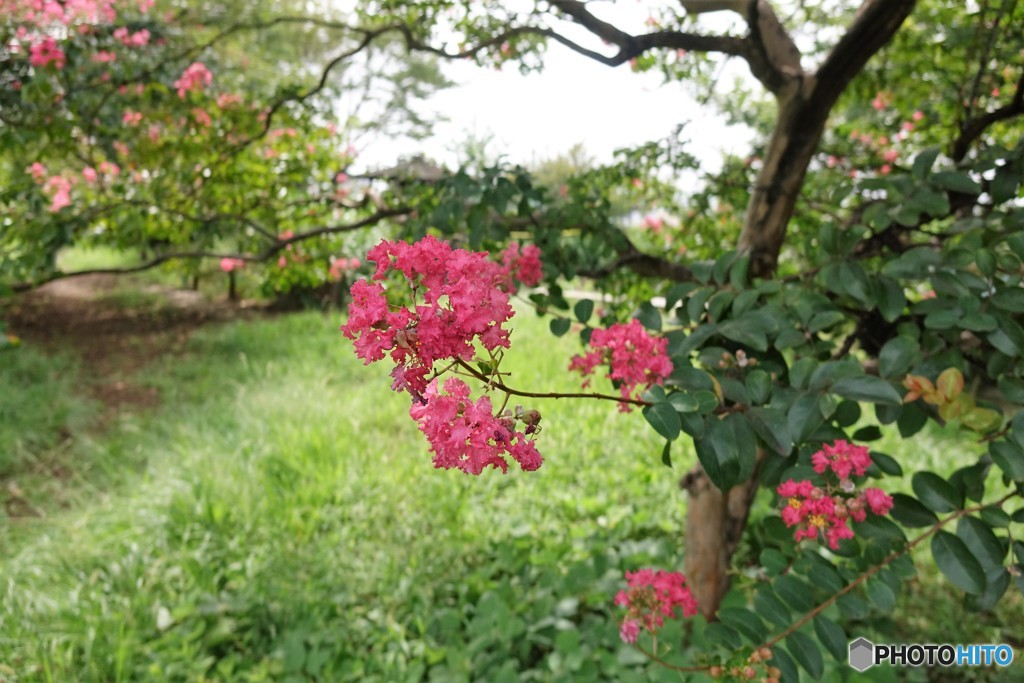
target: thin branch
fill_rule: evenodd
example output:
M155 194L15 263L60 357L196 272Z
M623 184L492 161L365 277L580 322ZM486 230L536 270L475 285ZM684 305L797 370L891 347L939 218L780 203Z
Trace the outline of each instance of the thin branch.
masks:
M642 252L623 234L627 246L614 261L604 266L594 269L578 271L578 275L594 279L603 279L618 270L624 268L644 277L666 279L678 282L688 282L694 280L693 272L684 265L672 262L659 257Z
M549 398L553 399L570 398L589 398L614 401L620 403L625 403L645 407L651 405L649 402L638 399L625 398L621 396L605 394L594 392L573 392L569 393L551 392L532 392L519 390L509 387L499 380L494 380L491 376L483 374L460 359L456 363L477 379L486 383L490 386L511 395L530 398Z
M54 272L38 281L17 283L11 285L11 290L16 293L24 292L53 281L88 275L103 274L121 275L142 272L171 261L230 258L248 262L265 262L290 245L319 236L330 234L337 234L354 231L374 225L386 219L411 213L412 209L405 207L391 209L384 209L353 223L322 227L297 234L287 239L278 239L266 250L258 254L247 254L201 251L175 252L161 255L137 265L117 268L100 268L66 272Z

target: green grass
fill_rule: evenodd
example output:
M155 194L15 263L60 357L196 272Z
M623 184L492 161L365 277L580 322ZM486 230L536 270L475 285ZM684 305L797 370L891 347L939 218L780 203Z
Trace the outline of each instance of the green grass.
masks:
M22 681L377 681L681 680L680 676L650 664L619 641L611 603L626 568L681 566L684 500L676 482L694 456L680 441L674 448L675 470L660 466L660 441L638 413L620 416L609 402L539 402L544 428L539 443L546 464L535 473L489 471L479 478L433 469L424 441L407 415L408 400L390 391L386 368L363 366L337 331L337 317L303 314L205 329L194 337L185 356L149 369L141 380L159 388L165 404L151 415L123 417L101 436L90 437L74 416L73 367L67 359L46 360L24 348L14 353L30 370L20 385L0 371L1 396L17 385L21 396L3 404L23 440L63 426L77 436L66 456L77 473L66 510L50 505L45 518L8 519L0 559L0 674ZM579 381L563 372L576 344L550 337L543 322L526 313L517 323L509 359L513 385L539 390L573 390ZM927 573L922 588L905 591L896 629L919 618L922 608L948 624L947 642L989 636L1005 614L965 623L941 581ZM39 408L52 396L67 408L51 417ZM42 437L33 448L42 453L58 446ZM908 469L917 455L903 454Z

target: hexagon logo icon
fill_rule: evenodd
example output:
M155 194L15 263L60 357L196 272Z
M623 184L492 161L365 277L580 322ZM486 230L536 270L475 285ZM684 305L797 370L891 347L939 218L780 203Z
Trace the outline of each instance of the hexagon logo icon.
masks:
M851 667L860 672L862 672L874 665L874 644L862 637L861 637L849 643L849 656L848 661Z

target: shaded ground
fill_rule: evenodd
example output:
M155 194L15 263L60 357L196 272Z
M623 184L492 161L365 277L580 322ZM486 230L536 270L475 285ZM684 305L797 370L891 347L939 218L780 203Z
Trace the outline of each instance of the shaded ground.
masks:
M160 402L156 388L142 386L135 381L136 373L158 357L180 352L193 331L204 324L229 320L259 312L258 306L210 300L197 292L172 288L111 275L90 275L56 281L15 298L3 313L10 331L26 341L46 349L71 351L80 357L85 384L82 388L87 395L100 401L104 407L104 422L121 411L151 408Z

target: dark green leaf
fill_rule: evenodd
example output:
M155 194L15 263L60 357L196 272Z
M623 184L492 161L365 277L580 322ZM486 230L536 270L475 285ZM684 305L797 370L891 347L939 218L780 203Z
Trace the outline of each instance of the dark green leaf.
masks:
M896 603L896 596L893 590L884 582L876 578L872 578L867 581L865 588L866 595L875 608L884 613L888 613L892 611Z
M777 453L784 456L789 454L793 447L793 439L789 431L786 414L779 410L771 408L755 407L746 412L751 426L757 435L773 450Z
M655 430L660 435L670 441L678 437L680 432L680 424L678 414L673 406L666 402L644 407L642 412L646 420Z
M812 591L809 585L790 574L786 574L777 577L774 581L774 589L781 599L795 610L799 612L807 612L815 606L812 597Z
M763 404L768 402L771 396L772 386L772 381L768 372L760 369L755 369L748 374L746 380L746 387L751 400L755 404Z
M977 195L981 193L981 186L965 172L940 171L932 175L931 180L940 188L966 194Z
M907 373L920 354L920 347L917 341L909 337L897 336L885 344L879 354L879 374L884 378L890 378L901 377Z
M778 644L772 647L773 658L770 661L782 672L781 679L781 683L799 683L799 671L791 656Z
M577 319L582 323L587 323L593 314L594 308L594 301L587 299L580 299L574 306L574 313Z
M789 626L792 622L789 609L774 593L768 586L763 586L757 590L754 596L754 606L758 613L768 621L782 628Z
M664 446L662 451L661 458L662 464L672 469L671 450L671 440L667 440Z
M787 649L800 666L806 670L815 680L820 680L824 670L824 662L819 647L812 638L797 630L786 639Z
M912 478L912 487L919 500L932 511L941 513L950 512L960 508L963 503L963 497L950 483L941 477L931 472L922 471L914 474Z
M915 179L922 180L927 177L934 163L940 152L940 147L930 147L917 154L913 162L912 169L912 174Z
M890 513L895 520L904 526L910 528L918 528L932 526L938 522L938 517L930 510L920 503L917 499L902 493L896 493L892 495L894 504Z
M1017 445L1005 440L999 440L989 443L989 454L998 467L1012 480L1018 482L1024 482L1024 451Z
M880 378L865 375L860 377L849 377L838 380L831 386L830 391L839 396L853 400L894 405L902 405L902 399L892 385Z
M566 318L552 318L549 324L550 330L556 337L560 337L567 333L571 325L571 321Z
M660 331L662 326L661 314L649 301L642 302L635 314L635 318L646 328L655 331Z
M762 332L751 328L745 321L739 320L728 320L718 325L718 332L726 338L758 351L766 351L768 347L767 336Z
M690 413L697 412L700 406L699 402L692 394L684 392L674 392L667 397L668 401L677 412L682 413Z
M1002 566L1007 550L1000 542L987 524L976 517L966 516L959 519L956 535L962 540L982 566L986 570Z
M848 638L842 627L826 617L819 615L814 618L814 627L816 635L829 653L840 663L845 662L848 655Z
M934 536L931 543L932 555L937 565L942 572L955 586L968 593L979 594L985 589L986 583L985 573L978 560L973 557L970 550L959 538L944 530L939 530Z

